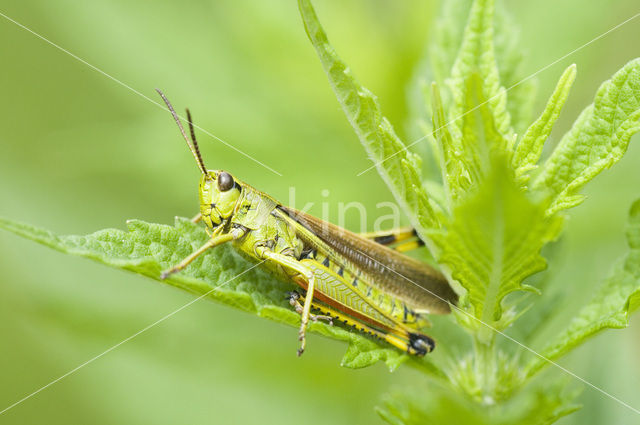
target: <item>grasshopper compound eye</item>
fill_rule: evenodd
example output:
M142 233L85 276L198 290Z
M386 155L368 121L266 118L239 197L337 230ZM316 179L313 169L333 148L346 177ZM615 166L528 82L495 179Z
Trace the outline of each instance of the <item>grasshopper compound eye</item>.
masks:
M229 190L233 188L235 184L233 177L228 173L226 172L221 172L218 176L218 180L217 178L219 190L224 192Z

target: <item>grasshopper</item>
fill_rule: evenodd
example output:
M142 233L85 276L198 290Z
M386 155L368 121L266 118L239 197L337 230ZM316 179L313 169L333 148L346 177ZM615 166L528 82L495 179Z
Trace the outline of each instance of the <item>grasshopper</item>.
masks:
M421 245L413 229L402 229L385 233L356 234L297 210L285 206L268 195L239 180L226 171L206 169L196 139L190 112L186 110L190 133L190 139L171 104L161 91L157 90L169 109L202 174L199 185L200 212L193 220L205 223L211 237L206 243L175 266L161 273L162 279L182 270L204 252L224 243L231 243L244 256L257 261L278 277L296 284L304 291L288 293L289 302L301 316L298 356L302 354L306 345L305 333L309 320L326 320L333 325L334 319L380 339L412 355L422 356L434 349L435 341L419 330L428 324L426 314L447 314L459 298L441 273L425 264L400 253Z

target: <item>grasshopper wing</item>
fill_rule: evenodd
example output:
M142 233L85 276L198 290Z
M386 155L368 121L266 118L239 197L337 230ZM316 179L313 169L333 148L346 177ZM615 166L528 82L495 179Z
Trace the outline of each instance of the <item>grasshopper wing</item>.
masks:
M333 224L324 221L303 212L280 205L279 210L303 227L306 231L300 231L299 237L307 244L317 249L325 251L326 247L320 246L316 238L318 238L330 248L327 253L333 261L353 272L362 271L372 285L401 299L417 311L432 314L446 314L450 312L450 304L456 305L458 297L442 274L428 265Z

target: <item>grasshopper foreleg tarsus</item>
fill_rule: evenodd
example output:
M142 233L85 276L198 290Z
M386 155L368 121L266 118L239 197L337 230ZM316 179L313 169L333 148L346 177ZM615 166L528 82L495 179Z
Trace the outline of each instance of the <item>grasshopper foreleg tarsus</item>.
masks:
M160 278L163 280L171 275L184 269L199 256L208 250L214 247L241 237L242 233L241 233L235 231L219 235L215 235L199 248L180 262L171 268L162 272Z

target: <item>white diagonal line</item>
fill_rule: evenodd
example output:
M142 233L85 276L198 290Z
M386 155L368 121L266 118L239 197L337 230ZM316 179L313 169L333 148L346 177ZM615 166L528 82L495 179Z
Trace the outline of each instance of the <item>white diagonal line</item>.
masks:
M210 290L156 321L140 330L104 351L57 378L33 392L0 411L0 415L15 407L65 378L119 347L129 341L157 325L196 302L237 278L264 263L267 260L263 260L230 279L215 287Z
M444 298L421 286L412 280L381 263L360 250L356 249L360 253L371 260L377 263L386 269L397 275L433 296L450 305L458 311L478 322L489 329L497 333L520 346L536 356L561 370L567 374L580 381L636 413L636 414L640 414L640 410L637 409L613 395L574 373L531 348L485 322L477 318L473 315L455 305L451 304Z
M535 72L514 84L505 90L505 93L527 81L561 61L599 40L607 35L640 16L640 12L620 23L575 49L559 58ZM413 146L428 137L428 135L424 135L403 148L379 161L357 174L359 176L380 165L386 161ZM452 119L438 128L433 130L432 133L436 132L483 106L503 94L502 92L497 94L460 115Z
M88 62L71 52L43 36L1 12L0 11L0 16L20 27L54 47L65 53L97 72L126 88L134 93L164 110L166 110L164 105L154 100L120 80ZM195 127L240 154L279 176L283 175L272 168L217 136L199 126L194 124ZM181 119L185 120L184 116L178 115Z

